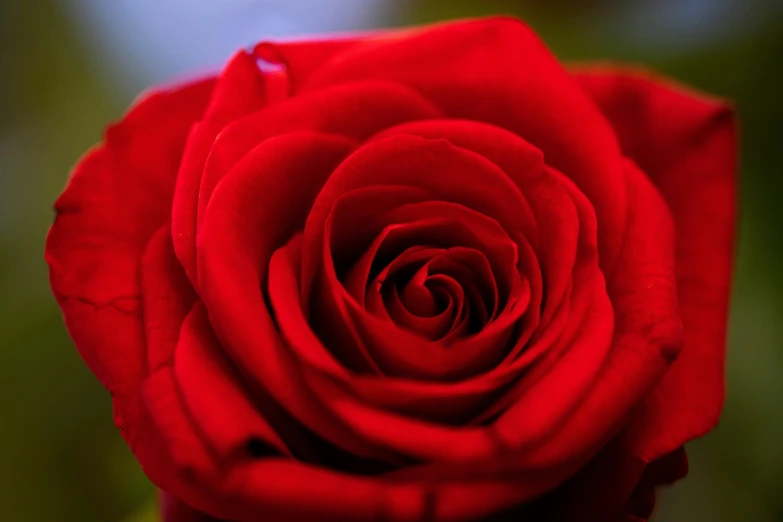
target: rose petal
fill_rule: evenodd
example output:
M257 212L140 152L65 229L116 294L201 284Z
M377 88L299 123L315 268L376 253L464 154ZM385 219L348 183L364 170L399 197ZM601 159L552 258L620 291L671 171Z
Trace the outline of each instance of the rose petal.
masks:
M299 276L297 269L301 261L299 256L301 249L297 248L278 249L273 257L270 266L269 289L270 300L275 313L279 329L289 348L296 355L300 369L306 378L313 371L324 374L342 385L344 389L351 390L357 399L384 408L392 408L403 414L424 417L437 422L441 418L457 418L466 415L462 412L496 389L495 382L477 381L463 381L458 384L443 384L432 382L415 382L402 379L388 379L381 377L364 377L350 373L316 337L306 319L297 296L300 291L298 282Z
M332 411L364 439L414 457L437 462L468 459L491 459L509 449L497 445L498 430L479 427L465 426L454 428L409 418L382 411L351 398L331 380L317 374L307 372L303 374L307 379L311 388L320 391L317 395L325 407ZM270 294L284 337L294 344L307 343L314 347L306 353L301 347L297 348L298 353L312 354L314 350L325 351L315 338L306 336L307 328L297 329L291 328L295 307L291 307L292 299L285 300L285 305L275 297L278 291L270 280ZM284 281L291 279L297 262L298 241L295 239L284 248L279 250L273 258L275 281L285 285ZM578 367L580 360L579 353L592 355L597 337L587 335L584 341L585 349L575 352L574 362ZM516 442L521 436L516 434L515 443L509 442L510 447L521 447ZM296 295L296 287L287 289L287 295ZM289 266L286 276L279 268ZM593 324L589 316L585 316L588 324ZM408 476L416 476L416 468ZM454 468L449 468L444 472L451 473ZM607 331L611 336L611 323ZM595 374L586 370L588 376ZM594 289L587 294L595 294Z
M530 260L531 255L523 255L522 259L527 261L524 271L533 283L532 292L531 312L537 314L538 305L543 297L536 265L540 263L543 269L547 291L541 319L542 325L550 325L551 318L558 308L569 285L577 254L579 221L572 199L563 189L561 181L543 163L540 151L514 134L496 126L463 120L431 120L405 124L391 128L375 138L381 139L399 134L404 135L410 134L430 139L438 137L462 148L478 153L500 167L523 195L531 210L529 219L536 224L535 232L527 228L522 232L529 240L537 254L537 260L535 264ZM530 318L529 327L520 338L515 349L509 353L509 357L516 357L529 339L528 335L540 323L537 315ZM523 246L523 242L517 239L517 245ZM524 247L519 252L527 251Z
M632 164L626 163L628 201L633 202L622 252L614 279L608 290L615 309L615 325L613 345L598 374L588 370L590 388L581 395L578 409L573 407L573 401L560 401L569 395L556 396L551 403L546 396L540 410L528 409L554 421L550 425L556 431L547 433L536 425L526 426L522 408L514 407L498 422L494 435L495 443L506 451L497 451L502 458L487 458L470 464L469 470L462 464L431 466L397 472L403 478L414 472L417 476L434 478L470 473L474 478L530 469L548 469L564 478L576 472L620 430L634 407L662 377L681 348L682 338L674 279L674 251L665 245L673 245L673 224L665 204L647 178ZM594 347L588 343L580 350L567 350L571 363L555 366L558 371L544 376L543 381L551 377L552 383L563 384L563 374L579 368L579 363ZM547 386L537 386L530 391L546 390ZM562 422L562 414L568 414L567 422ZM646 259L645 264L638 264L637 259ZM577 284L575 288L589 288Z
M447 522L481 518L499 509L512 505L521 493L540 488L534 480L506 481L477 481L470 483L430 483L415 481L408 483L395 483L373 478L358 477L290 461L270 459L250 464L238 470L231 479L242 485L240 501L245 518L252 520L260 511L271 520L331 521L360 522L367 520L407 521L412 520L437 520Z
M342 135L361 140L389 126L408 121L435 117L439 114L436 108L412 90L402 86L380 81L366 81L337 86L298 96L286 102L277 103L234 121L223 130L211 146L201 177L198 204L199 224L216 184L240 158L264 139L293 131L314 131Z
M262 60L275 64L280 64L287 73L290 92L293 94L299 91L299 86L308 80L310 76L333 57L363 43L364 38L358 36L352 37L316 40L283 42L262 42L253 47L253 55Z
M361 45L338 55L318 69L302 87L303 91L320 89L328 85L370 79L390 80L411 87L441 108L445 116L490 123L511 130L543 151L548 163L568 175L595 205L601 238L601 265L607 275L611 273L621 245L626 209L622 167L617 141L612 130L600 113L531 29L518 19L507 17L495 17L440 25L373 45Z
M631 410L661 377L676 358L682 346L682 326L679 314L674 276L674 250L665 246L673 244L673 223L665 204L647 178L631 163L626 164L628 201L633 203L626 229L627 233L615 275L608 288L615 314L614 345L592 389L559 435L547 441L548 450L542 449L536 457L547 460L560 453L561 458L577 452L577 448L600 447L627 416ZM638 259L644 259L646 263L640 264Z
M684 328L685 348L634 420L637 451L647 462L672 451L688 440L703 435L715 426L722 408L724 393L724 369L728 304L735 230L737 164L734 120L730 108L723 102L692 92L645 72L619 68L601 67L579 72L576 77L585 90L594 98L616 130L625 153L634 158L660 191L672 212L676 229L677 246L676 255L677 289Z
M527 206L519 191L493 163L476 154L452 145L445 140L429 140L407 135L395 135L366 145L350 156L330 178L314 203L306 224L303 248L305 260L310 259L311 252L322 252L323 227L338 198L352 190L378 184L416 187L430 194L431 199L457 203L494 219L507 231L529 230L531 223L520 210ZM307 264L303 266L303 287L309 287L317 267Z
M381 225L369 226L370 220L402 205L424 201L431 197L426 190L411 186L378 184L349 191L339 197L334 208L328 211L337 213L337 207L345 209L346 227L351 225L351 233L333 235L331 248L333 264L345 281L346 288L363 306L365 290L369 282L369 276L372 260L369 256L362 257L385 224ZM322 250L313 250L311 255L303 258L301 271L303 279L308 282L302 286L302 300L306 313L309 306L312 279L322 262ZM321 225L313 223L316 228L309 231L313 237L322 232ZM345 267L352 265L350 273L344 275ZM328 218L329 212L323 218Z
M163 365L171 364L182 324L196 300L196 296L174 252L170 225L166 224L158 230L147 245L141 264L141 276L145 331L147 372L152 373Z
M335 273L329 263L329 250L325 254L326 273L324 277L327 288L318 301L324 307L319 309L324 317L316 317L315 326L329 326L326 336L330 342L339 339L348 342L345 332L355 328L358 336L356 342L363 344L356 348L367 350L367 346L373 347L371 355L384 371L399 376L433 379L454 379L466 372L474 374L492 366L492 361L502 359L504 346L502 340L514 323L525 312L529 296L518 274L510 290L515 300L508 303L509 313L500 316L499 320L473 336L448 346L437 343L430 343L397 327L390 321L385 321L363 310L338 281ZM457 246L482 247L480 238L491 237L491 232L486 234L463 227L464 220L471 222L471 213L463 212L462 221L431 219L407 225L394 225L388 228L379 236L380 242L407 241L419 234L424 238L437 237L436 246L447 247L455 240ZM515 250L508 248L505 263L514 266ZM333 309L345 310L344 315L332 315L327 312ZM467 271L465 280L479 280L478 276ZM495 281L491 269L487 264L486 270L493 286ZM492 299L483 292L478 300ZM400 346L405 346L407 350L400 350Z
M191 129L178 171L175 193L171 209L171 217L175 251L191 282L196 286L195 248L197 205L201 175L208 154L216 137L223 128L235 118L261 108L266 102L266 83L263 73L259 69L253 56L245 51L240 51L230 61L218 78L203 119Z
M170 460L151 424L138 395L138 387L146 370L144 330L141 314L138 271L144 249L152 234L167 221L177 164L189 126L200 117L214 82L207 80L167 91L148 94L122 120L107 130L105 143L89 152L76 166L65 190L55 204L56 218L47 238L46 255L52 288L64 313L66 325L81 355L113 397L115 422L136 456L147 465L147 474L158 483L171 482Z
M458 319L464 308L464 292L456 281L441 281L440 287L432 288L432 277L427 274L427 264L433 257L446 253L447 250L422 247L413 247L406 250L380 272L366 290L367 298L367 310L431 340L441 339ZM400 271L409 272L413 270L417 271L400 291L394 281L399 275ZM351 285L347 283L346 290Z
M317 199L305 228L305 243L309 232L313 246L321 241L317 236L319 226L325 226L323 270L326 289L319 296L318 306L323 305L318 323L330 330L324 335L340 347L353 346L357 355L367 361L382 357L378 367L395 375L427 376L437 378L455 378L469 369L474 374L492 367L494 362L504 355L501 351L514 323L526 309L528 297L520 299L519 306L477 336L445 350L437 345L421 346L421 340L368 314L347 294L337 278L330 251L332 216L323 221L317 216L334 196L335 187L350 190L362 186L370 172L378 183L395 182L434 191L433 198L455 201L494 215L519 229L519 219L511 209L519 207L519 194L504 175L486 160L441 141L429 141L410 136L399 135L367 145L346 160L331 177ZM451 203L426 203L399 207L386 214L373 216L366 228L371 230L375 221L393 223L412 219L421 220L405 226L393 224L379 239L378 247L393 237L401 242L399 252L411 240L415 245L439 237L448 243L433 246L467 246L479 248L483 252L503 252L494 244L479 246L484 240L499 237L509 246L508 254L492 254L491 259L507 258L499 262L493 272L504 277L517 261L516 247L502 230L493 225L497 232L481 224L481 235L471 229L480 225L479 213ZM438 171L448 173L449 181L438 184ZM503 286L513 291L521 284L510 280ZM405 144L409 146L404 157L396 153ZM400 345L411 347L410 353L398 350ZM372 346L374 353L370 354L363 339ZM428 218L435 211L444 218ZM369 249L367 260L378 255ZM481 199L482 192L489 192L492 197ZM310 252L304 249L305 260L310 257ZM345 214L353 219L352 211Z
M203 211L209 198L201 200L200 195L202 174L210 151L217 137L228 124L241 117L295 93L298 84L308 78L317 67L334 54L353 45L353 41L294 42L285 44L259 43L252 52L241 51L235 55L218 78L217 85L204 118L191 132L178 176L177 189L172 212L172 222L177 254L192 282L196 284L195 250L196 220ZM264 72L258 61L280 63L286 72L284 94L280 95L279 75ZM209 194L214 188L214 181L209 184Z
M184 322L175 353L174 372L183 402L186 406L196 428L205 441L221 458L258 458L258 451L280 455L290 455L288 448L250 399L239 374L230 366L213 334L203 305L199 301L191 310Z
M433 237L422 236L417 239L408 239L423 245L457 247L461 246L476 247L488 257L491 277L488 281L489 285L481 290L492 294L487 300L491 306L497 307L500 300L505 302L512 287L518 259L518 247L494 219L488 218L461 205L444 201L430 201L402 205L385 212L376 212L363 218L359 237L364 236L366 231L375 229L380 233L347 276L349 279L354 270L362 268L356 283L368 285L369 270L373 263L384 265L382 258L396 254L394 244L403 239L405 232L416 233L424 222L443 227L441 232L433 230ZM335 242L346 243L351 240L339 240L340 236L353 237L356 226L350 226L351 218L355 219L362 215L354 211L353 205L348 206L348 201L343 198L337 202L327 222L330 252ZM450 234L451 227L465 230L462 234ZM358 198L351 198L350 203L356 204ZM494 280L495 276L500 279L500 287ZM393 241L391 237L396 237L398 241Z
M315 133L290 133L284 136L266 139L230 171L217 187L206 213L204 225L199 232L199 259L205 270L199 272L201 296L207 308L214 329L230 358L262 388L303 424L327 440L358 455L394 459L388 453L379 451L347 429L320 407L316 398L302 379L301 370L280 338L260 289L267 280L267 270L272 253L302 225L317 193L336 165L348 152L353 144L345 138Z

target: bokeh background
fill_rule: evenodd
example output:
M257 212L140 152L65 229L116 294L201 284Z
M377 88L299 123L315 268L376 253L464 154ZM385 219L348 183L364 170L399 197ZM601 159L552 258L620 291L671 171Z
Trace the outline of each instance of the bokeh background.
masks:
M0 520L15 522L154 522L154 492L111 422L110 399L72 348L49 290L43 255L44 238L52 218L51 204L62 189L71 165L99 138L107 122L119 118L136 93L150 85L217 69L236 49L265 38L400 25L499 12L517 14L532 24L560 57L566 60L612 59L642 63L700 88L735 100L742 128L741 228L731 318L728 370L728 397L722 423L714 433L690 445L691 471L688 479L664 492L655 518L656 522L783 522L783 166L783 2L776 0L268 0L0 0Z

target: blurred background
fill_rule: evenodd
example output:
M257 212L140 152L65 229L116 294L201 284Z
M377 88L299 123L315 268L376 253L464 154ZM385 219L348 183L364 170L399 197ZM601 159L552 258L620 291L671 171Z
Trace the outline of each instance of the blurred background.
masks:
M563 60L615 59L643 63L699 88L736 100L742 128L742 220L731 319L728 371L728 397L722 423L711 435L690 445L691 471L688 479L663 493L655 522L783 522L783 87L783 2L776 0L267 0L0 0L0 307L0 519L11 522L155 522L154 492L111 422L110 399L72 348L49 290L43 255L44 238L52 218L51 205L62 188L72 164L97 140L108 121L117 119L139 91L153 84L217 69L236 49L266 38L400 25L493 13L512 13L527 19Z

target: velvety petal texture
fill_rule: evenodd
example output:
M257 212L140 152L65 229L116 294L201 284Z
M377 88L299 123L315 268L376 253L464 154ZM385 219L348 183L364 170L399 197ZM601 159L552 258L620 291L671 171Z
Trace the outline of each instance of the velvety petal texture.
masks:
M161 489L161 511L165 522L515 520L620 522L646 520L652 511L656 486L673 482L688 472L683 443L712 429L721 411L726 320L734 227L735 147L731 112L725 105L637 71L604 67L567 72L523 22L501 17L319 41L260 44L237 53L218 76L144 97L77 166L55 209L57 215L46 245L52 287L78 350L114 398L115 421L150 479Z

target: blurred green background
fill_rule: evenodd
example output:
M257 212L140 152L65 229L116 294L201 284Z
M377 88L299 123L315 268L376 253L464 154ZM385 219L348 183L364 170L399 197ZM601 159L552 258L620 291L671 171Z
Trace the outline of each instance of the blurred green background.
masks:
M119 117L137 92L151 83L217 67L236 48L264 37L426 22L440 19L501 12L518 14L533 25L561 59L616 59L646 64L682 81L736 101L742 128L741 228L731 319L728 365L728 397L722 423L714 433L690 445L691 471L689 478L663 493L655 519L659 522L783 522L783 268L783 2L776 0L605 0L365 1L149 0L0 0L0 357L0 520L9 521L154 522L154 491L111 423L110 399L72 348L49 290L43 255L44 237L52 219L51 204L62 189L71 166L87 148L100 139L104 124Z

